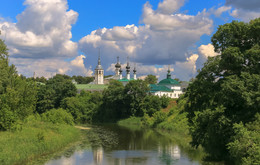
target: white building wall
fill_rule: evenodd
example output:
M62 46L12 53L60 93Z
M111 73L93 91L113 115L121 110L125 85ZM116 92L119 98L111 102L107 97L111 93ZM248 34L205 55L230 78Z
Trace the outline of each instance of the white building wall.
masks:
M183 95L183 92L181 91L165 92L163 91L157 91L159 92L152 93L152 94L160 97L165 96L172 98L179 98L182 93Z
M102 70L96 70L95 73L95 84L104 84L104 71Z

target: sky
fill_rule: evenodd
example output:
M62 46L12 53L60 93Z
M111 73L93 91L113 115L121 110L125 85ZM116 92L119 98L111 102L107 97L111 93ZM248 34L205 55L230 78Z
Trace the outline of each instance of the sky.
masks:
M119 56L123 71L123 75L125 75L126 58L129 57L131 71L136 65L137 73L137 77L142 78L149 74L155 75L160 79L165 78L169 65L171 69L172 78L178 78L186 81L196 76L197 72L203 65L207 58L218 55L215 52L210 40L212 36L216 31L219 25L232 22L234 20L248 22L253 19L260 17L260 0L150 0L7 0L0 0L0 29L1 33L0 38L4 40L9 50L9 57L10 63L16 65L18 73L30 77L35 73L38 77L44 76L48 78L57 74L92 76L93 70L96 66L100 48L101 63L105 71L105 75L109 75L114 74L115 65L117 56Z

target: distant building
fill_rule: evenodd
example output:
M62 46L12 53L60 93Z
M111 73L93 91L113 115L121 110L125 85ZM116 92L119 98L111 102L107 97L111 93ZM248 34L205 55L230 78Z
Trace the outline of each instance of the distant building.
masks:
M150 84L150 93L153 95L160 96L158 97L166 96L172 98L179 98L180 95L183 94L182 87L181 89L181 84L177 81L173 79L171 79L170 68L168 69L167 78L162 80L157 84Z
M74 80L76 79L72 79L72 83L76 85L77 84L79 84Z
M137 80L136 71L137 73L136 67L134 67L133 74L133 78L130 77L130 70L129 59L127 59L126 73L126 77L123 78L122 75L122 71L121 66L119 72L120 72L119 77L121 78L117 79L124 84L122 85L126 85L129 81L133 80Z
M123 77L122 74L123 70L122 72L120 61L119 63L119 57L117 57L117 63L115 65L115 75L112 76L107 78L104 78L104 71L101 65L100 55L98 59L98 64L95 69L95 79L93 84L101 85L104 84L108 84L110 80L117 80L121 82L125 85L126 84L131 80L136 80L137 78L136 71L137 73L136 67L134 67L133 74L133 78L130 77L130 68L129 59L127 59L126 73L126 77Z
M104 71L101 65L100 56L99 56L98 60L98 64L95 69L95 78L94 83L97 84L102 84L100 85L104 84Z

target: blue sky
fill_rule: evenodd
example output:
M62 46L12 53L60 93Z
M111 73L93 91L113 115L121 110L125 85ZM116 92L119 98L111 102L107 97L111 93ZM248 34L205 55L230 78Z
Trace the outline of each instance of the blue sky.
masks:
M10 61L17 66L18 73L28 76L32 76L34 71L39 76L43 76L50 77L57 73L73 75L91 75L96 64L98 48L101 48L101 54L102 64L105 69L105 74L113 74L114 67L113 66L116 61L116 56L120 56L120 62L124 65L128 55L132 66L136 63L139 77L143 77L148 74L153 74L159 77L159 79L164 78L168 65L171 65L173 77L177 77L183 80L188 80L196 75L197 71L206 60L207 56L215 56L212 45L210 45L210 39L219 25L236 20L247 22L260 16L260 1L256 0L247 0L246 5L244 0L149 0L74 0L0 0L1 4L0 9L0 30L3 32L0 38L4 39L9 49Z

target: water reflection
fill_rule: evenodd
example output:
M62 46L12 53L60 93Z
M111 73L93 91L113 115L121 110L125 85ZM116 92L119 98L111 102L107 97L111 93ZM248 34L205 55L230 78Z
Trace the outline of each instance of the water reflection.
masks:
M45 165L169 165L174 164L179 165L200 164L196 161L192 160L186 156L181 154L181 149L178 144L174 144L171 140L152 130L130 129L125 128L114 125L108 125L93 129L94 132L88 133L93 135L88 137L92 145L92 147L88 149L79 150L74 152L75 153L68 158L63 156L59 159L50 161Z
M93 158L96 165L101 165L103 160L103 148L101 147L96 148L92 149L93 153Z

